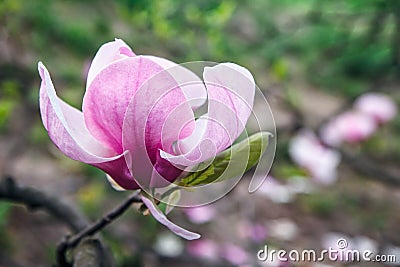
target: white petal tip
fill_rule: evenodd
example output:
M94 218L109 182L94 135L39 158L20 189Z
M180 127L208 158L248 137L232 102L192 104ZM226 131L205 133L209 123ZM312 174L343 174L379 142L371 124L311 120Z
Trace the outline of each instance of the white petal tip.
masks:
M43 61L39 61L38 64L38 71L41 72L42 70L46 70L46 69L43 63L41 62Z
M106 174L106 177L108 181L114 190L119 191L126 191L123 187L119 186L115 181L110 175Z
M195 240L201 238L201 235L200 234L192 233L194 234L189 237L188 236L184 237L185 239L190 240Z

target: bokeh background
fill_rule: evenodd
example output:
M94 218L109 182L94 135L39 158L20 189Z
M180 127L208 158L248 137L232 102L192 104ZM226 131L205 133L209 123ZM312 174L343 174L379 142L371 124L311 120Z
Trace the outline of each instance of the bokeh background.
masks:
M85 86L85 76L90 62L100 45L117 37L123 39L138 54L156 55L178 62L205 60L220 62L234 62L248 68L271 105L277 127L278 141L276 156L269 178L259 191L253 194L247 192L249 179L245 177L233 191L213 205L195 210L175 209L169 217L177 223L202 234L200 241L188 242L176 237L149 216L143 216L133 208L102 232L105 243L110 247L119 266L387 266L382 263L345 263L341 262L309 263L263 263L257 260L256 252L266 245L276 249L321 249L336 245L338 238L345 238L353 248L373 250L377 253L397 255L397 265L400 261L400 134L400 116L395 115L384 122L377 123L366 133L358 118L346 121L340 131L355 131L358 138L346 139L330 148L316 137L317 148L295 142L306 129L320 135L324 125L344 112L354 110L354 101L363 94L373 92L384 94L395 108L400 99L400 2L396 0L279 0L223 0L184 1L180 0L120 0L116 1L94 0L81 1L45 0L0 0L0 176L10 175L20 184L35 187L76 206L92 221L123 200L129 193L113 191L101 171L67 158L58 151L50 141L41 123L38 107L39 77L37 73L37 61L43 61L49 69L59 94L68 103L80 108ZM0 206L0 266L51 266L55 261L55 245L69 230L63 223L41 211L32 212L21 206L1 201ZM321 162L320 151L329 151L334 159ZM384 113L385 105L381 103L374 105Z

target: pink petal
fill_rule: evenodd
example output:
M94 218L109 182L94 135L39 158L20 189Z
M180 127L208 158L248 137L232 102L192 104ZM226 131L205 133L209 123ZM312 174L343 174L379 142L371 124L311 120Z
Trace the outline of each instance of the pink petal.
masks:
M397 112L397 107L395 102L387 95L380 93L367 93L359 97L358 97L354 104L355 108L361 112L371 116L380 123L384 123L389 121L394 118Z
M159 182L175 180L182 171L176 168L167 161L159 156L160 148L173 154L173 143L181 138L184 138L191 134L194 126L194 118L192 110L177 82L168 72L161 72L144 82L140 82L137 91L131 101L126 111L123 126L123 148L131 152L132 159L128 159L128 164L131 168L132 173L142 186L154 186ZM161 67L150 59L145 58L141 58L141 66L146 69L157 69ZM160 176L154 175L154 170L158 171ZM150 177L154 177L155 181L151 181Z
M206 67L204 71L204 80L207 88L208 96L208 113L202 116L196 120L196 128L193 134L186 139L179 141L177 147L182 155L174 156L166 151L161 151L161 156L176 164L190 166L204 161L215 156L218 153L229 147L242 132L249 117L253 106L255 90L255 84L253 78L248 70L233 63L224 63L213 67Z
M322 127L321 132L321 137L324 142L330 145L335 146L340 145L344 141L352 143L360 142L368 138L373 135L377 128L377 126L373 118L366 114L355 111L347 111L330 120L327 124Z
M89 69L87 79L87 88L89 88L90 84L93 80L96 75L104 68L113 62L125 58L129 57L133 57L136 55L132 51L130 47L122 40L116 38L115 41L108 42L100 47L93 60Z
M106 157L112 157L116 154L110 149L105 147L90 135L85 126L82 113L78 110L67 104L60 99L57 96L49 74L43 63L39 62L38 67L39 73L42 79L40 90L40 106L42 118L44 126L48 132L50 137L53 141L65 154L73 159L87 163L99 163L99 158Z
M167 160L163 159L160 155L158 148L157 150L153 150L156 155L156 159L153 167L152 168L151 179L141 184L142 186L149 185L150 188L154 188L165 187L169 185L179 177L183 170L180 168L172 164ZM146 150L149 151L151 150ZM149 167L150 170L150 165Z
M337 167L341 159L340 154L336 151L322 145L314 133L308 129L302 129L297 135L293 137L289 145L289 153L293 161L300 166L308 170L317 181L323 184L330 184L336 181L337 175Z
M120 153L123 151L122 146L122 126L129 102L135 93L146 80L163 70L159 65L151 61L140 56L117 61L109 65L100 72L94 79L87 90L83 100L83 111L86 124L91 134L101 141Z
M143 202L149 210L150 212L156 220L165 226L177 235L180 236L185 239L190 240L198 239L201 237L199 234L191 232L180 227L168 220L167 218L162 212L154 203L151 199L141 194L141 198Z
M190 104L193 110L197 109L199 107L204 104L207 98L207 92L202 80L194 73L185 67L163 58L152 56L143 56L155 62L164 68L178 83Z
M125 163L124 154L118 154L111 149L104 146L100 143L90 134L85 125L82 112L70 106L58 98L49 74L43 63L39 62L38 69L42 80L40 90L40 107L43 124L48 132L50 138L59 149L67 156L75 160L90 164L99 168L107 172L115 179L118 184L127 189L138 188L129 172Z
M125 151L122 156L115 160L101 163L97 164L90 164L100 169L109 174L109 178L113 180L121 187L126 190L135 190L140 188L133 177L126 163L125 157L129 156L129 151ZM117 187L113 186L114 190Z
M223 257L231 263L236 266L238 266L247 262L250 258L251 257L247 251L236 245L232 244L226 244L223 248Z

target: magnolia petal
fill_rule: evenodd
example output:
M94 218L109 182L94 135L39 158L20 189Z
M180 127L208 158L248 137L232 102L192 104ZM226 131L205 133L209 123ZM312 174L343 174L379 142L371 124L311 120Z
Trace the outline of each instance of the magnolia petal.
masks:
M40 90L40 108L43 124L48 133L50 138L53 142L64 154L72 159L92 165L101 169L111 175L120 185L127 189L137 189L138 187L130 174L125 162L124 155L128 152L117 154L111 149L104 146L93 137L86 128L82 112L63 102L56 94L49 72L41 62L38 63L38 69L42 80Z
M396 115L397 111L397 107L395 101L391 99L389 95L384 94L375 92L369 92L371 93L366 93L358 97L354 103L354 107L361 112L367 115L371 116L380 123L384 123L389 121L393 119Z
M155 62L164 68L175 79L185 95L191 106L193 110L197 109L199 107L204 104L207 98L207 92L203 82L197 75L190 70L184 67L166 59L154 56L143 56Z
M102 170L107 173L112 180L119 186L126 190L134 190L140 188L131 174L126 162L125 158L129 156L129 152L125 151L118 159L111 161L98 164L90 164Z
M117 191L126 191L126 189L125 189L118 184L110 175L106 174L107 181L108 181L113 188L114 189Z
M130 48L123 40L115 38L115 40L107 43L101 46L95 56L91 64L90 68L88 72L87 81L87 87L88 89L90 84L94 78L102 69L110 64L115 61L118 60L129 57L134 57L135 55Z
M191 232L178 226L170 221L168 219L162 212L154 203L151 199L147 197L142 194L141 199L155 219L162 224L172 231L172 232L181 237L188 240L193 240L198 239L202 236L196 233L192 232Z
M147 186L147 185L151 188L157 188L169 186L172 182L176 180L176 178L180 176L183 170L182 169L177 167L172 164L167 160L162 158L160 155L159 151L156 151L156 160L152 168L152 173L150 179L146 181L146 183L141 182L143 186Z
M216 104L216 106L212 106L209 110L210 116L216 116L220 105L229 101L229 107L235 112L236 116L230 119L227 123L236 123L236 131L234 134L234 140L238 137L243 130L251 113L254 104L255 88L255 82L253 77L249 71L245 68L233 63L223 63L213 67L207 67L204 71L204 81L207 87L208 92L208 98L216 101L211 103L212 105Z
M40 89L40 107L43 124L52 140L62 152L72 159L88 163L98 163L119 158L120 156L115 156L115 152L110 149L105 147L89 134L85 126L82 113L76 109L59 99L56 93L48 71L40 61L38 67L42 81Z
M165 151L161 151L161 156L175 164L187 166L197 164L211 158L231 145L236 138L241 134L250 115L254 103L255 87L254 79L248 70L233 63L223 63L213 67L206 67L204 70L204 81L207 88L208 96L208 113L196 120L196 128L191 136L178 142L177 146L181 155L175 156Z
M148 178L153 177L154 168L160 172L161 176L170 182L178 177L182 170L176 168L167 161L159 156L159 150L162 149L173 154L173 145L175 141L190 135L194 127L194 116L191 108L177 82L168 72L160 72L139 86L126 111L123 126L123 149L130 151L133 158L128 162L133 175L140 184L145 187L150 186L150 182L154 186L158 182ZM151 68L153 65L160 66L147 58L142 58L142 67Z
M117 61L109 65L100 72L94 79L87 90L83 100L83 111L86 124L91 134L99 140L111 147L120 154L123 151L122 146L122 127L129 102L133 97L136 92L146 80L163 70L163 68L149 59L138 56ZM141 99L142 102L147 99Z

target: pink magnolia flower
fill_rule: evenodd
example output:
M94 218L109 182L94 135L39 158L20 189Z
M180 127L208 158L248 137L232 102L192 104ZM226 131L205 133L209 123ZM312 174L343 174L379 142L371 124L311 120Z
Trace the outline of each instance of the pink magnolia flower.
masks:
M368 115L373 117L378 123L384 123L389 121L394 118L397 112L397 107L394 101L388 96L384 94L380 93L366 93L357 98L354 104L354 107L361 112Z
M293 161L300 166L308 170L313 177L319 182L323 184L330 184L337 180L337 167L340 162L340 154L337 152L322 145L314 133L310 130L303 129L292 139L289 145L289 153Z
M106 172L113 184L119 188L130 190L164 186L177 179L184 169L211 158L231 145L243 130L253 106L255 90L255 83L248 70L233 63L224 63L204 68L203 81L189 70L166 59L153 56L137 56L120 38L105 44L99 50L93 60L87 75L86 90L81 111L67 104L58 97L48 71L40 61L38 68L42 80L40 88L40 108L43 124L53 142L64 154L72 159L92 165ZM169 222L152 200L143 196L143 200L156 219L178 234L190 240L199 236L182 229ZM195 120L193 111L208 98L208 112Z
M335 146L340 145L344 141L351 143L357 143L366 139L370 137L376 130L377 126L373 118L368 115L355 111L349 111L339 115L335 118L330 121L322 127L321 132L321 137L324 142L330 145Z

